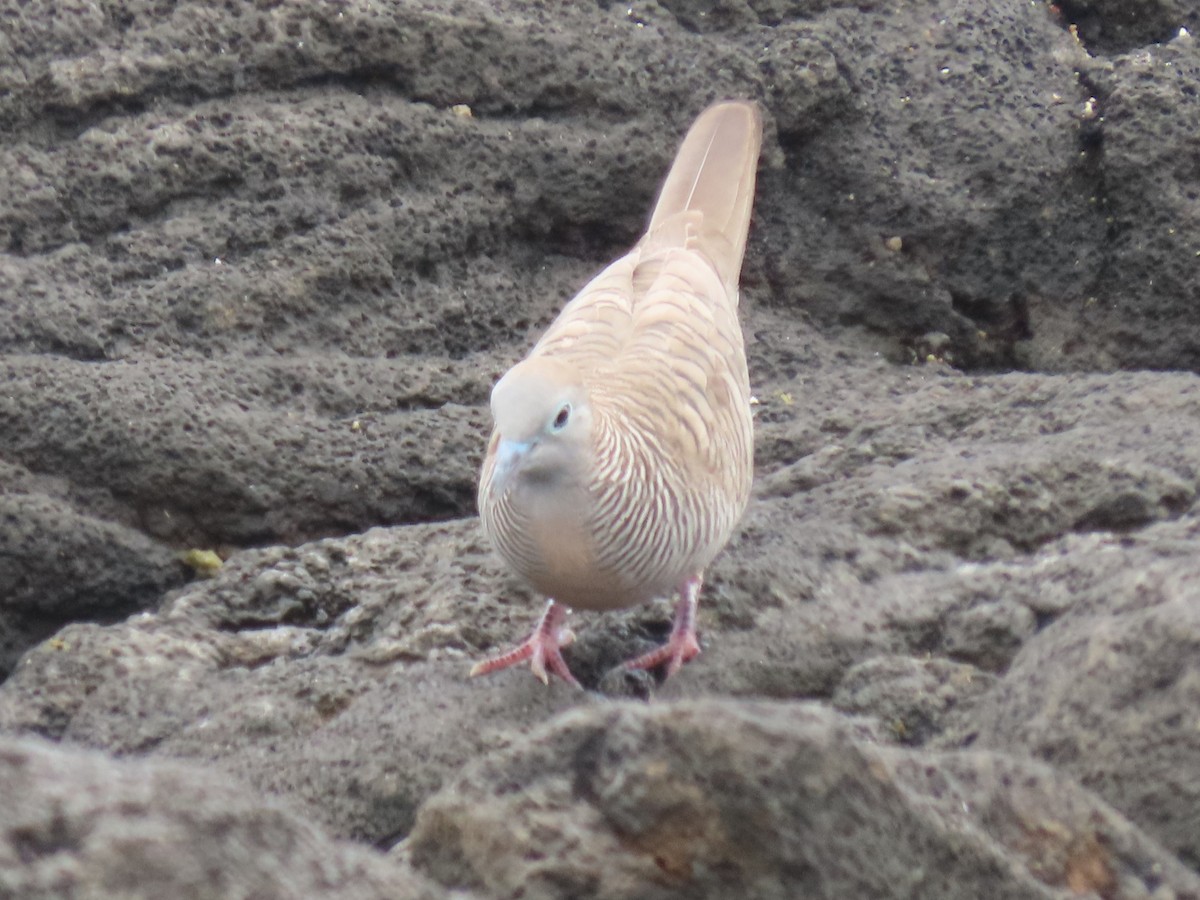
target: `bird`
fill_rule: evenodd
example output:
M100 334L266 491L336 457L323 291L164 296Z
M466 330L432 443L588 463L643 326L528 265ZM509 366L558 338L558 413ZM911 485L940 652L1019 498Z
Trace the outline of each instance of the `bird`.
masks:
M672 630L666 644L623 664L630 669L655 669L665 663L667 679L701 651L696 632L696 612L705 569L727 544L748 503L753 475L752 403L743 336L738 318L739 280L753 205L763 120L754 101L724 101L704 109L686 134L664 181L643 236L631 250L599 273L564 308L529 352L494 384L490 399L493 428L481 470L477 498L483 530L500 557L547 601L531 636L512 649L476 663L472 678L526 662L545 684L550 673L580 688L561 653L575 638L566 621L570 610L611 611L677 592Z

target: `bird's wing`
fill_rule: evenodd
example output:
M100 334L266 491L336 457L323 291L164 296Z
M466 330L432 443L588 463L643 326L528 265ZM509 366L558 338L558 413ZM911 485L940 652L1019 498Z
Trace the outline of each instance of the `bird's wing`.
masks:
M573 366L587 380L597 370L601 370L621 353L629 338L636 299L633 289L633 276L637 266L638 252L637 248L611 264L591 281L567 304L530 352L528 357L547 356L559 358Z
M721 103L703 112L684 139L662 188L646 234L632 252L606 268L565 308L532 353L554 355L577 366L595 397L619 406L623 416L660 437L663 451L712 478L729 469L730 461L750 458L749 389L741 330L737 315L739 272L746 243L762 129L760 113L753 103ZM738 472L736 478L748 485L749 472Z
M731 477L739 487L748 487L750 475L747 462L751 456L750 393L742 335L734 300L707 259L689 248L659 250L645 267L655 273L636 308L623 348L589 382L595 400L620 410L621 417L644 434L654 435L663 453L701 480Z

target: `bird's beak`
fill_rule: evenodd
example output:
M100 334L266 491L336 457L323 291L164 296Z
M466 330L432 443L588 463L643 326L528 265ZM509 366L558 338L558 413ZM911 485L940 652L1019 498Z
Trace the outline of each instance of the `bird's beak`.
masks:
M502 438L499 442L496 449L496 460L492 475L492 490L501 496L507 489L508 483L513 473L519 468L520 464L532 447L532 442L528 441L521 442Z

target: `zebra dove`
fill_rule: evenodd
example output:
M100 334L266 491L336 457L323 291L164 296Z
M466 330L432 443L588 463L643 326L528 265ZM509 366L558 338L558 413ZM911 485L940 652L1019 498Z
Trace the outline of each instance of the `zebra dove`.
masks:
M485 674L529 660L534 673L547 683L547 670L579 687L560 653L575 637L566 624L567 609L615 610L678 590L673 629L667 644L624 665L647 670L666 662L668 677L701 651L695 633L695 613L704 570L726 543L744 511L751 487L753 440L748 372L737 313L739 276L751 213L762 128L756 104L727 101L707 108L690 129L665 180L645 235L629 253L603 270L565 307L530 353L499 380L490 396L494 427L481 473L478 498L483 527L502 558L549 601L532 635L514 649L476 664L471 675Z

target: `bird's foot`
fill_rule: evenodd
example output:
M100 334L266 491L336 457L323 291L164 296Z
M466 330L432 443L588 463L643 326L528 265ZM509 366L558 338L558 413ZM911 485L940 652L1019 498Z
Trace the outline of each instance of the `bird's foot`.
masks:
M518 646L502 654L480 661L470 670L470 677L481 676L513 666L529 660L532 671L545 685L549 682L548 671L577 688L583 688L570 671L560 651L571 644L575 638L573 631L565 625L566 608L550 600L542 617L530 636Z
M652 669L667 661L666 677L671 677L687 662L699 654L701 649L693 631L681 636L673 633L667 643L656 649L624 663L626 669Z
M628 669L652 669L663 663L667 662L666 677L670 678L686 663L702 652L695 631L695 615L703 576L698 575L688 579L681 587L671 635L663 646L626 662L623 666Z

